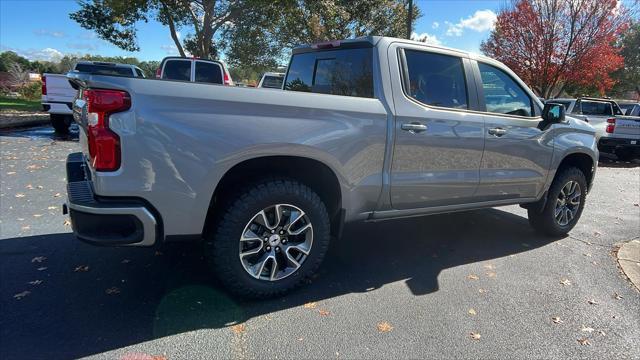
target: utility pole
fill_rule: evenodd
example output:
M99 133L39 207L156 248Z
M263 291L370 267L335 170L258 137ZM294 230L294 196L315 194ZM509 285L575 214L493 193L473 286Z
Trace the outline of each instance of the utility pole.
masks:
M409 39L411 38L412 29L413 9L413 0L408 0L408 8L407 27L407 33L406 38Z

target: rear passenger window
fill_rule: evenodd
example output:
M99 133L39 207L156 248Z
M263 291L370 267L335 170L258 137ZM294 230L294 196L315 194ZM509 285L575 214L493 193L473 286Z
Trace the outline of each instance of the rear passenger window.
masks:
M185 81L191 81L191 61L185 60L167 60L164 67L162 79L176 80Z
M294 54L292 58L283 89L291 91L299 91L327 94L373 98L372 48L361 48L359 49L337 50L322 51Z
M468 102L465 78L463 66L461 58L457 57L421 51L411 50L404 50L407 67L409 84L405 90L409 96L426 105L459 109L468 109Z
M195 82L209 83L218 84L223 84L222 69L218 64L206 62L197 61L195 69Z
M501 70L493 66L482 63L478 63L479 69L481 74L485 103L487 112L522 116L531 117L533 113L532 108L532 101L523 88L519 85L507 74Z

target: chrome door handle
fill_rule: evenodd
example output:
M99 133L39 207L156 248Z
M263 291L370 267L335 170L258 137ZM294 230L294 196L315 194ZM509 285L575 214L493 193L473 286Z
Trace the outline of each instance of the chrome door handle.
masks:
M498 137L500 137L506 134L507 132L507 130L502 128L491 128L487 131L490 135L494 135Z
M416 133L422 132L427 130L427 126L423 124L417 122L413 122L411 123L405 123L401 125L401 129L415 134Z

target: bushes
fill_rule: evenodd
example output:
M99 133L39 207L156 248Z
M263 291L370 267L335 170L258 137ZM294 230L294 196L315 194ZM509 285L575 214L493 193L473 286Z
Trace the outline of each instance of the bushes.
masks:
M21 97L26 99L35 100L41 98L41 87L42 83L39 81L34 81L27 83L17 89L17 92L20 93Z

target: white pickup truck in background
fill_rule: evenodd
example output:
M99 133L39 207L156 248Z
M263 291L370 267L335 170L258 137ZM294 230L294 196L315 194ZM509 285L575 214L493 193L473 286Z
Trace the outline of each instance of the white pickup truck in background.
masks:
M598 140L598 148L601 152L615 154L618 159L624 161L628 161L636 158L640 158L640 117L636 116L627 116L633 112L626 113L630 109L623 109L617 102L611 99L582 97L575 99L551 99L547 102L559 103L565 106L567 115L579 119L586 121L596 129L596 136Z
M57 74L45 73L42 77L42 94L41 103L44 111L48 112L50 115L51 124L57 133L63 134L68 133L70 125L73 121L72 109L71 106L76 94L76 90L72 88L67 79L66 74ZM79 61L74 67L73 71L90 73L104 75L111 75L133 77L145 77L143 71L135 65L110 63L105 62Z

